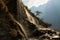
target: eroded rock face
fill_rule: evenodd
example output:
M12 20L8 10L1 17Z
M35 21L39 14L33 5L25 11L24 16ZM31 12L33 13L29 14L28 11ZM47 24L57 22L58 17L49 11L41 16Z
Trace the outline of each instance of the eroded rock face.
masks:
M46 29L42 28L42 30L40 29L39 31L37 30L31 34L34 36L32 36L33 40L34 38L38 40L59 40L60 38L60 32L57 31L53 29L49 28L44 28Z
M44 40L45 39L45 40L48 40L48 39L50 40L50 39L56 39L56 38L60 38L59 34L60 35L60 32L55 31L48 28L45 28L49 26L48 24L46 25L47 24L40 20L41 20L34 16L30 11L28 11L28 9L23 5L23 3L21 2L21 0L20 1L19 3L17 0L2 0L4 2L5 6L7 6L8 9L8 11L6 11L6 8L2 8L3 6L2 7L1 0L0 0L0 3L1 4L0 7L1 9L0 9L0 40L25 40L26 38L25 38L26 35L28 37L28 40L40 40L41 39L41 40ZM26 13L26 9L30 16L27 15ZM23 27L24 31L22 30L21 25ZM13 18L14 20L12 20L11 16L13 16ZM10 13L11 15L8 14ZM26 8L25 10L24 8ZM17 23L15 21L17 21ZM40 25L39 27L38 25ZM38 28L36 26L38 26ZM18 9L17 8L18 7ZM32 18L32 20L31 19ZM14 20L16 20L14 21ZM42 26L44 26L42 27ZM17 2L18 2L18 3ZM30 18L30 19L29 18ZM40 28L41 27L41 28ZM23 36L22 36L23 35Z
M13 29L14 28L15 29L15 27L12 21L11 21L11 19L9 18L8 12L5 11L5 8L3 7L4 4L8 7L9 7L10 12L12 13L11 11L17 6L14 6L15 3L17 1L15 0L15 2L14 2L14 0L0 0L0 40L17 40L18 39L11 36L11 34L9 32L12 31L10 30L12 28ZM14 10L13 12L17 10ZM11 3L11 2L13 2ZM3 2L2 2L3 1ZM4 3L4 4L3 3ZM14 4L13 3L14 3ZM13 6L12 5L13 5ZM14 6L14 7L13 6ZM11 7L12 7L12 8Z

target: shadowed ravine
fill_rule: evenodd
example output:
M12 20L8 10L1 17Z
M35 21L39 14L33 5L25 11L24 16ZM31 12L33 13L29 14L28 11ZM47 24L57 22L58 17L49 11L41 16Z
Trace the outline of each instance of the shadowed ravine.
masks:
M1 14L0 19L0 40L41 40L39 39L43 40L45 39L48 40L52 39L50 40L55 39L53 40L58 39L59 40L60 36L60 32L57 31L51 28L50 29L51 24L44 22L38 18L31 12L29 10L22 2L22 0L16 0L18 1L14 0L0 0L0 5L1 3L0 8L1 8L0 11L0 16Z

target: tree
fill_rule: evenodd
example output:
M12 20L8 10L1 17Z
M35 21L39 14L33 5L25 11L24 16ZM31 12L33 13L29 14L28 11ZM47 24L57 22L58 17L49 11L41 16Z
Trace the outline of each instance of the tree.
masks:
M36 16L40 15L42 12L38 11L36 11Z

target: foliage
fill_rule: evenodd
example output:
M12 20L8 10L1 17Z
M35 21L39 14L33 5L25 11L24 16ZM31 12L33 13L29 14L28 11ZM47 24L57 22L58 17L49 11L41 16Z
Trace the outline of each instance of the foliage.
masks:
M38 11L36 11L36 16L40 15L42 12Z

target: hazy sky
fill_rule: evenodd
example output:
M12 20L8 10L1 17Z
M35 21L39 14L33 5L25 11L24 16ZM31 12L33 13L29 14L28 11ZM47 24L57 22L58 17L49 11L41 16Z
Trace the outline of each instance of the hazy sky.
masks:
M21 0L25 3L24 4L28 6L28 8L31 8L33 6L38 7L38 6L46 4L48 1L51 1L49 0Z

